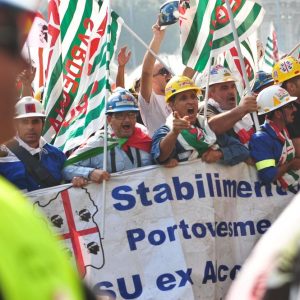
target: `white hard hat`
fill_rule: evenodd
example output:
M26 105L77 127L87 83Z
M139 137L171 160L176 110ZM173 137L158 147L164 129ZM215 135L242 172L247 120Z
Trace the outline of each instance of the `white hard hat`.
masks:
M297 97L293 97L284 89L278 85L274 85L269 87L268 87L263 90L258 94L257 99L258 111L258 115L262 115L268 113L281 107L297 99Z
M3 4L18 8L30 11L35 11L37 10L39 6L40 0L0 0L0 4Z
M221 65L215 65L217 66L212 66L210 72L209 86L210 86L214 84L226 82L234 82L238 81L229 70ZM208 78L208 73L206 72L201 76L200 76L198 80L196 78L196 84L202 88L206 88L206 86Z
M15 110L16 108L16 114L15 119L25 118L34 117L46 117L42 104L40 102L29 96L25 96L27 97L24 97L16 103Z

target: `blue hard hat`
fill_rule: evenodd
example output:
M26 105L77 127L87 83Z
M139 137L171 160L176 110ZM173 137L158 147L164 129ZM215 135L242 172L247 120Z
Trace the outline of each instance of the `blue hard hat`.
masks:
M160 7L159 22L159 24L160 26L169 25L173 24L177 22L179 18L179 14L178 10L179 6L179 1L169 0Z
M258 91L258 90L267 85L274 82L274 78L273 80L272 75L261 70L256 73L254 85L253 84L252 91L254 92Z
M139 110L136 98L127 90L123 88L117 88L114 92L109 98L106 107L106 114L111 113L127 111L139 111Z

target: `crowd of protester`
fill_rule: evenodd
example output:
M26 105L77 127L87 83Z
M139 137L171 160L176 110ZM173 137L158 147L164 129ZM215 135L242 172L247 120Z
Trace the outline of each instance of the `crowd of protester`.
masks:
M300 63L296 58L289 56L283 57L274 67L273 74L268 74L263 71L257 72L251 95L246 95L238 102L237 79L228 69L221 65L211 66L208 90L205 90L208 73L202 75L197 86L193 80L196 71L189 68L185 68L182 75L172 76L169 67L161 64L148 50L144 57L140 77L136 79L129 90L125 89L125 69L132 53L123 46L118 55L118 72L116 78L116 89L112 91L106 107L109 140L107 160L107 169L103 170L103 151L91 151L91 149L104 149L104 129L101 128L80 147L69 154L69 160L60 150L49 144L42 138L42 130L45 118L42 106L32 97L39 98L31 89L30 82L34 76L34 71L30 66L19 74L18 83L22 88L22 98L16 105L15 125L18 133L15 138L1 146L0 159L0 173L22 190L29 191L59 184L63 180L77 187L83 186L90 182L100 183L104 180L109 180L111 173L117 172L153 164L159 164L165 167L174 167L180 162L201 158L203 162L233 165L243 162L256 167L259 178L263 184L274 183L295 193L299 190L299 161L300 146L299 108L300 86ZM156 23L153 27L153 37L149 45L150 49L157 55L166 32ZM251 113L258 113L261 128L256 133ZM205 93L209 94L206 106L202 100ZM93 153L87 157L86 152Z

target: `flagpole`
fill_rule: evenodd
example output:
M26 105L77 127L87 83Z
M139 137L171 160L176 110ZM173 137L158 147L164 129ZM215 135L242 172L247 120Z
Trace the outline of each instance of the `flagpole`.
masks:
M109 88L110 68L109 70L110 62L110 52L111 30L111 9L110 0L107 0L107 35L106 39L107 43L106 48L106 78L105 105L105 109L106 111L106 106L109 96ZM100 230L101 234L101 238L105 239L104 238L105 234L105 221L106 199L106 180L103 180L102 185L102 194L101 217L101 228ZM108 139L107 130L107 119L105 114L104 127L104 149L103 156L104 154L103 163L103 170L107 172L107 137Z
M230 22L232 29L233 34L239 58L244 80L246 87L246 91L248 95L251 95L251 91L250 84L248 79L244 61L242 54L240 45L239 40L235 26L233 14L230 5L229 0L225 0L226 5L229 16ZM252 115L256 131L260 130L259 122L258 120L257 113L253 111Z
M123 22L122 26L145 47L156 59L157 60L173 75L175 75L174 73L166 63L151 49L150 48L134 31L123 21Z
M213 50L211 49L209 57L208 72L207 80L206 85L205 95L204 102L204 117L205 121L207 117L207 107L208 97L208 93L209 87L210 77L212 62L212 54ZM212 39L213 41L213 36Z
M300 43L298 43L288 54L288 56L291 56L299 47L300 49Z

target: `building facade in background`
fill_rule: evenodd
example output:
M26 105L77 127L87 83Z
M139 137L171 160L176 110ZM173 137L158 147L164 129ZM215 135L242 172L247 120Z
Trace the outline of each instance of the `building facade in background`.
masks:
M263 43L266 44L266 40L269 33L271 20L273 21L277 34L279 50L283 52L287 52L291 50L296 44L300 42L300 0L259 0L265 9L266 12L262 26L261 25L260 35Z

